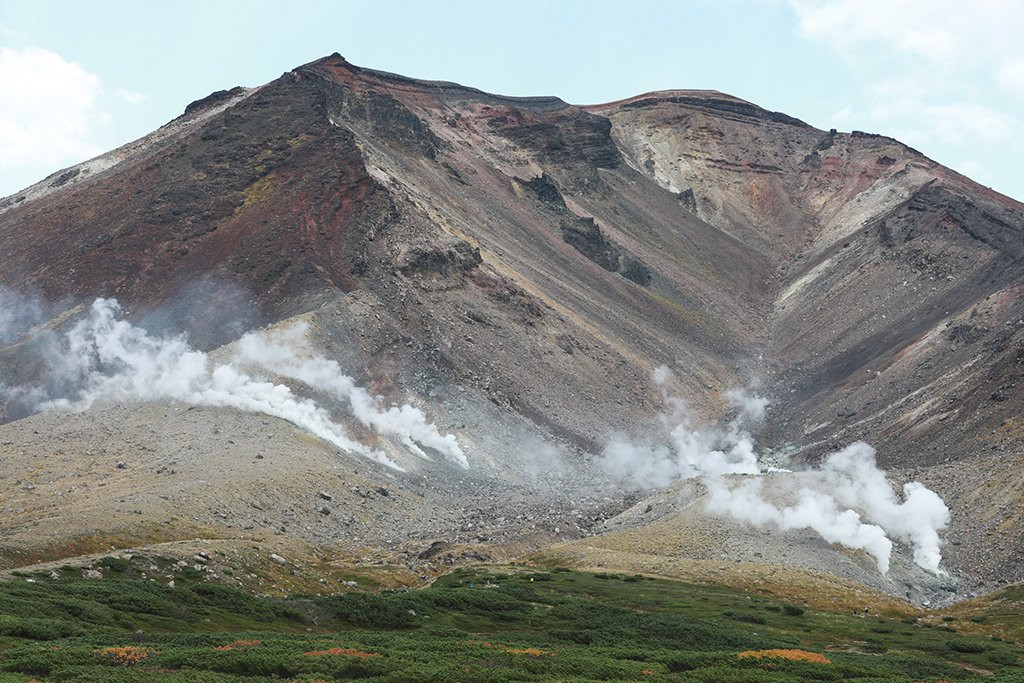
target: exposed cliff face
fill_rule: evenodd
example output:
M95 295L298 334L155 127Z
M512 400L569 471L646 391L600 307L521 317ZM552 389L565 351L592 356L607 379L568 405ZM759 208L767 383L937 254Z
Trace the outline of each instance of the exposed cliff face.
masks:
M253 93L180 135L106 171L96 178L36 200L21 203L4 213L1 234L4 284L23 290L38 291L49 300L83 300L97 295L118 297L138 310L155 309L198 281L229 282L251 295L253 300L220 301L217 320L201 320L211 302L198 300L183 313L192 334L204 346L219 345L236 337L241 329L221 328L221 320L243 315L271 321L309 309L312 296L328 290L343 292L356 288L355 274L363 267L365 232L352 227L386 221L391 211L388 200L367 173L351 132L328 123L323 99L313 84L291 75Z
M613 133L630 163L671 192L688 193L697 215L756 249L772 262L761 372L773 395L775 415L766 436L780 445L811 446L808 457L855 437L883 443L882 459L890 464L917 465L949 460L980 447L993 429L1020 409L1019 396L1002 401L988 398L998 389L982 376L1010 341L1020 336L1023 216L1022 205L970 182L898 142L880 136L819 131L795 120L716 93L658 93L589 109L613 120Z
M859 437L876 443L885 466L924 467L963 460L983 451L1020 459L1024 434L1015 421L1024 407L1018 380L1024 372L1024 206L979 187L888 137L827 132L721 93L697 91L653 93L605 105L577 107L555 98L506 98L448 83L426 82L359 68L334 55L296 69L260 88L215 93L154 134L0 202L0 285L55 301L53 326L95 296L117 296L138 319L187 330L192 343L212 350L251 327L307 313L322 343L360 380L388 398L418 401L460 436L474 461L507 473L507 444L523 437L563 444L580 457L598 451L613 429L628 429L660 410L661 399L649 383L651 368L667 363L678 375L673 389L707 417L721 413L721 390L758 380L773 402L760 442L807 459ZM25 343L0 348L6 376L31 377ZM993 482L954 494L969 497Z

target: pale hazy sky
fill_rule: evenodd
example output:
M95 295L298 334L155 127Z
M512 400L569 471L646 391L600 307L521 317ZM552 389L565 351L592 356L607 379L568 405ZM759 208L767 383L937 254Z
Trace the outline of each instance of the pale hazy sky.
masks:
M416 77L454 81L489 91L512 95L556 95L572 103L597 103L657 89L702 88L721 90L822 127L888 134L993 188L1024 201L1024 174L1018 161L1024 154L1024 2L1013 0L734 0L620 1L412 2L212 0L163 2L0 0L0 196L8 195L54 171L141 136L181 113L188 103L218 89L265 83L294 67L336 51L354 63Z

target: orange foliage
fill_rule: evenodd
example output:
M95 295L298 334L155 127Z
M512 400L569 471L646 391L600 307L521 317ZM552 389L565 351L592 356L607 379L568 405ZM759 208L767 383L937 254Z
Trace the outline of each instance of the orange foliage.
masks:
M262 644L262 640L236 640L229 644L212 648L217 651L228 651L236 649L251 647L256 647Z
M527 648L521 649L511 648L500 644L496 646L489 642L482 642L481 645L485 647L496 647L502 651L513 654L523 654L537 657L544 656L554 656L553 652L543 650L536 648Z
M516 648L502 648L502 650L508 653L528 655L536 657L545 656L553 656L554 653L536 648L514 649Z
M342 655L361 658L365 659L373 657L378 657L383 656L379 653L372 653L364 652L351 648L339 648L335 647L324 650L304 652L304 656L312 657L330 655Z
M737 658L759 658L782 659L794 661L804 661L825 664L831 664L831 661L823 655L817 653L794 649L767 649L769 650L751 651L745 651L738 654Z
M145 648L134 646L125 646L121 647L110 647L100 650L99 654L110 659L115 665L122 666L133 666L138 663L147 659L150 655L150 651Z

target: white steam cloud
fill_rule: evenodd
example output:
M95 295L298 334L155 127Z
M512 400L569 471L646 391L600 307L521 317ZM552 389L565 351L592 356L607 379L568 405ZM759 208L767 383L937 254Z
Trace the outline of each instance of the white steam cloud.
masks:
M268 373L292 379L348 403L355 419L383 436L394 438L419 457L430 458L422 448L431 448L464 469L469 464L454 435L442 435L417 407L406 405L382 408L374 397L342 372L337 362L304 352L308 327L302 323L282 331L248 334L239 341L234 359L227 363L214 364L205 353L192 349L182 337L156 337L120 318L121 308L114 299L96 299L87 317L75 325L63 340L63 355L54 370L76 389L69 397L47 401L40 408L81 410L101 401L141 401L174 400L196 405L233 408L277 417L288 421L347 452L356 453L393 468L403 469L386 455L352 439L327 410L312 399L298 396L287 386L260 378L257 373Z
M657 417L667 444L647 441L638 445L621 435L613 439L604 450L603 461L606 471L618 478L628 480L641 487L660 487L680 479L701 477L709 492L707 511L759 526L771 524L782 530L811 529L828 542L865 551L873 557L881 574L889 570L894 538L912 546L915 564L934 573L941 573L941 532L949 523L949 510L941 498L918 482L905 483L901 502L875 460L875 449L861 441L828 456L818 468L785 475L794 478L796 503L782 507L765 499L761 476L738 481L725 475L756 475L779 470L761 465L747 427L763 419L768 401L739 391L729 391L725 397L738 414L724 429L695 429L691 425L683 402L663 390L670 373L663 366L652 373L653 382L662 387L668 412Z
M354 416L364 425L382 434L396 437L408 448L421 457L428 457L420 446L431 448L439 452L450 461L463 467L468 467L468 462L454 435L442 435L434 424L428 423L425 416L419 409L407 404L382 409L377 399L343 373L337 362L318 356L300 358L296 351L304 346L309 327L303 323L297 323L284 330L262 334L247 334L238 343L238 357L241 361L265 368L279 375L302 382L315 389L323 391L349 403Z
M665 385L670 376L669 368L661 366L652 371L652 379L661 389L668 412L657 416L659 431L667 437L668 444L647 440L637 443L624 435L615 435L603 451L603 462L606 472L619 479L630 480L643 488L662 487L674 481L702 476L716 476L726 474L757 474L761 472L754 448L754 442L743 426L763 420L767 399L750 396L739 390L727 392L726 398L730 405L738 411L736 417L728 423L724 429L697 429L691 423L687 408L682 400L667 393Z

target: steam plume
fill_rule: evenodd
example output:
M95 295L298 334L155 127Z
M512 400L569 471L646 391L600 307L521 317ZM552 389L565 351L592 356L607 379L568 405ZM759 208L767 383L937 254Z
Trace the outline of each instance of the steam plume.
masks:
M656 417L659 431L667 437L668 444L657 442L649 437L637 442L624 435L615 435L603 451L603 461L606 471L617 478L631 481L642 488L662 487L681 479L728 474L758 474L760 470L752 439L744 425L762 420L767 403L766 399L750 396L739 390L727 392L726 398L730 405L738 410L737 415L723 428L699 429L693 426L684 402L666 391L665 384L670 376L668 369L662 365L653 371L652 379L661 389L668 411Z
M175 400L197 405L235 408L244 411L261 413L284 419L346 451L356 453L396 469L403 469L381 452L373 450L349 437L342 425L333 420L329 412L310 398L299 397L287 386L268 381L250 373L263 371L294 379L348 402L356 419L384 436L394 437L419 457L428 457L422 447L435 449L456 465L468 467L467 460L453 435L441 435L418 408L406 405L381 409L376 399L345 375L336 362L314 355L301 356L308 330L305 325L266 334L247 334L239 343L235 358L229 363L213 364L205 353L192 349L182 337L156 337L120 318L121 308L114 299L96 299L87 317L75 325L63 340L63 355L53 369L71 386L78 387L68 396L44 402L40 408L82 410L100 401L136 401Z
M604 451L603 462L607 472L642 487L660 487L680 479L701 477L709 492L707 511L759 526L770 524L783 530L812 529L828 542L866 551L874 558L880 573L889 571L894 538L912 546L915 563L930 572L941 573L940 531L949 524L949 510L940 497L916 481L904 484L902 503L876 464L874 448L860 441L828 456L818 468L786 475L796 491L794 504L780 507L764 498L762 477L737 482L730 474L760 475L763 470L772 471L761 464L747 428L763 419L768 400L738 391L727 392L726 398L737 414L724 428L694 429L683 402L663 390L670 373L663 366L652 373L653 382L662 388L668 410L657 418L663 436L660 443L649 438L637 444L622 435L612 439Z
M427 457L420 446L429 447L439 452L450 461L463 467L468 467L468 462L454 435L441 435L435 425L428 423L424 414L419 409L407 404L381 409L378 400L356 384L353 379L342 372L337 362L318 356L300 358L296 350L304 347L309 327L304 323L297 323L286 329L262 334L247 334L239 341L237 357L243 362L255 364L282 376L300 381L315 389L330 393L335 397L348 402L355 417L364 425L382 434L396 437L412 451L421 457Z

